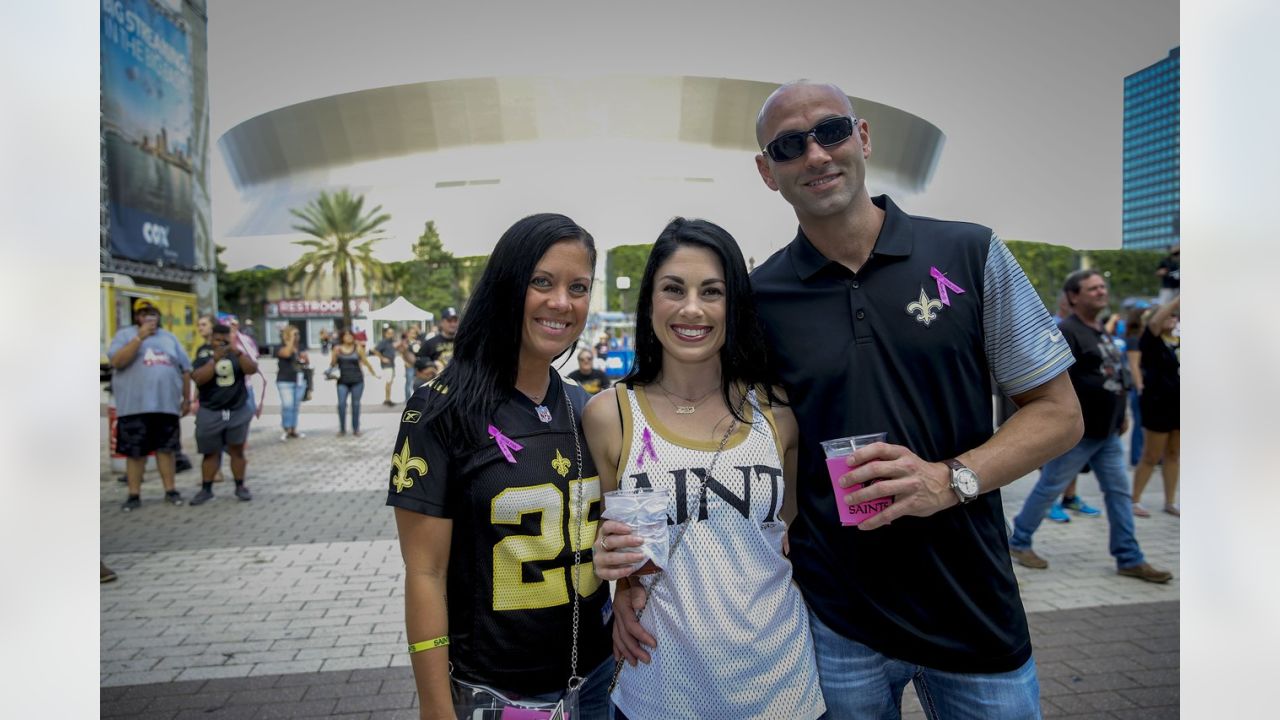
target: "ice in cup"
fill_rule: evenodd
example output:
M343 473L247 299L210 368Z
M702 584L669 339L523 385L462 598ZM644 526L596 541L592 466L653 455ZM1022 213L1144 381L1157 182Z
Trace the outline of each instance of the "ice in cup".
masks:
M860 448L886 440L887 433L882 432L821 441L833 490L841 524L845 526L855 526L864 520L880 512L893 503L893 497L878 498L871 501L852 506L846 502L845 496L863 487L865 484L854 484L847 488L840 487L839 479L856 467L847 465L847 457Z
M668 521L667 509L669 500L669 492L665 489L638 488L629 490L617 490L604 493L604 508L602 518L623 522L631 528L631 533L644 539L644 545L636 548L627 548L627 552L642 552L646 557L631 567L635 574L647 574L657 572L665 567L669 550Z

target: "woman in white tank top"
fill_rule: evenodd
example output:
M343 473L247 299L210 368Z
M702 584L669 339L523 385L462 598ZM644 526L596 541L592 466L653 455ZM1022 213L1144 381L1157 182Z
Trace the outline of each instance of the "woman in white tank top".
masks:
M584 414L584 428L604 491L648 487L668 490L668 534L674 545L663 573L634 576L631 568L645 557L633 550L644 542L619 521L602 521L593 555L599 577L617 581L616 593L628 593L633 608L644 608L640 623L653 642L642 648L615 627L615 656L625 661L612 697L620 717L630 720L776 718L812 720L826 712L817 678L807 612L785 556L786 519L795 516L794 477L798 430L794 417L768 376L764 342L752 302L745 263L733 237L710 221L674 219L660 235L647 262L638 299L635 364L624 381L592 398Z

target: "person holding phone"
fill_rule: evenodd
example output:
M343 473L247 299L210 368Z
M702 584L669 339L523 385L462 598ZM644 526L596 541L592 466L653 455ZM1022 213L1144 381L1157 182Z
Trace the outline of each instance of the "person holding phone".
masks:
M129 495L120 510L128 512L141 508L140 489L147 456L154 452L167 503L182 506L183 500L175 485L175 453L180 451L179 419L190 411L191 363L178 338L160 325L161 314L154 302L146 298L137 298L132 305L134 324L119 330L110 344L107 354L114 369L112 388L118 415L116 429L118 452L126 456L126 475Z
M297 327L286 324L281 333L281 343L275 354L278 359L277 386L281 399L281 422L283 433L280 440L300 438L305 436L297 431L299 405L306 391L303 369L309 362L308 354L301 341L301 335Z
M197 350L191 376L198 386L200 405L196 417L196 445L202 456L202 488L191 500L190 505L197 506L212 500L214 477L220 468L222 451L228 452L235 486L234 495L242 501L251 501L251 493L245 485L246 468L245 443L254 411L243 379L259 371L256 360L248 354L234 347L232 327L218 323L213 327L209 343Z

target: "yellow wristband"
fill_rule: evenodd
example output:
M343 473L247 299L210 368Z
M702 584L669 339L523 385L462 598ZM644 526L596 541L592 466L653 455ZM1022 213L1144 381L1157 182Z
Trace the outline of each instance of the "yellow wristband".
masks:
M442 636L436 638L408 645L408 653L412 654L449 645L449 640L448 636Z

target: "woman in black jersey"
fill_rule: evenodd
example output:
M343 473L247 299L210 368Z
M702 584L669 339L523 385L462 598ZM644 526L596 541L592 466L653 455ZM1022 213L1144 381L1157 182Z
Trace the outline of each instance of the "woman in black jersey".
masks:
M594 574L590 552L600 508L599 480L581 433L581 413L588 395L578 386L562 379L551 363L573 347L585 324L596 256L592 235L561 214L539 214L519 220L498 240L457 331L453 359L442 373L408 401L392 453L387 505L393 505L405 568L406 628L423 718L453 718L475 686L485 686L510 699L553 700L576 678L582 679L577 719L607 718L607 689L611 666L609 587Z
M346 410L348 396L351 400L351 412L353 435L357 437L361 436L360 425L361 400L364 387L364 375L359 366L363 365L376 380L379 376L369 362L363 346L355 340L354 334L347 328L340 333L340 341L332 350L330 367L338 367L339 373L337 380L338 414L340 425L338 436L346 436Z

